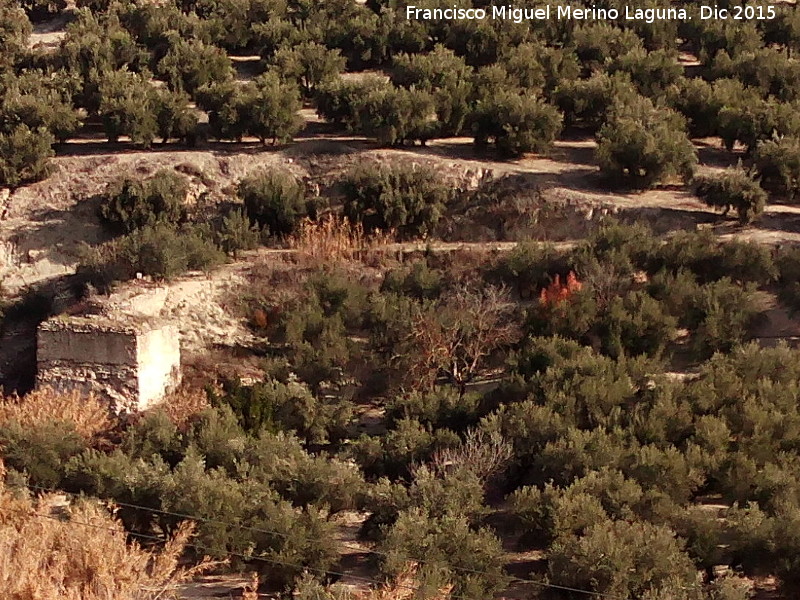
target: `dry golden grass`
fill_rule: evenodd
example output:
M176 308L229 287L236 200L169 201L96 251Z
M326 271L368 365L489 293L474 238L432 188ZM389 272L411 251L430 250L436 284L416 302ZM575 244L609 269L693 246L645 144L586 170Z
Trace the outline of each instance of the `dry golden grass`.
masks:
M207 394L204 389L196 387L183 387L168 395L156 408L156 410L163 410L174 424L181 430L185 429L194 419L198 414L210 407Z
M409 600L420 597L421 586L418 575L418 565L414 562L407 564L401 575L392 581L384 584L379 588L360 591L352 591L345 585L337 583L327 588L315 582L311 575L305 574L299 583L299 595L305 598L310 597L327 600ZM448 584L440 589L433 595L424 595L430 600L452 600L453 584ZM256 577L248 589L256 589L258 585L258 580ZM249 596L244 595L241 600L249 600ZM306 588L304 584L310 584L310 589Z
M128 543L126 533L121 523L112 517L106 509L93 502L82 501L67 510L66 515L54 518L52 506L57 497L48 495L35 502L27 498L12 495L2 484L2 464L0 464L0 587L2 600L160 600L172 597L171 591L175 584L211 566L210 562L204 561L192 569L178 568L178 561L193 532L193 525L185 522L159 553L144 550L136 543Z
M317 263L336 263L346 261L366 261L376 249L394 241L392 232L367 234L360 223L352 223L345 217L329 214L315 221L307 218L300 223L297 231L289 240L289 246L301 256L312 260Z
M55 420L68 422L74 424L77 433L88 440L96 439L111 431L116 425L111 417L108 404L103 402L94 395L87 395L78 391L64 392L57 392L49 388L43 388L32 392L22 398L15 396L0 398L0 424L10 421L16 421L25 427L32 428Z
M395 581L386 584L381 588L377 590L372 590L368 593L356 596L355 600L410 600L416 597L416 591L419 586L419 582L417 578L417 565L413 564L409 564L403 572ZM452 585L447 585L439 590L435 596L430 597L430 600L450 600L453 587Z

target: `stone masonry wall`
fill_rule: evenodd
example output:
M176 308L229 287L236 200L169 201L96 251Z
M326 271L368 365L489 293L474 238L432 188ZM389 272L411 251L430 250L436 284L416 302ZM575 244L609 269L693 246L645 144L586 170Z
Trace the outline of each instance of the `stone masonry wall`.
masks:
M142 333L137 339L138 390L139 394L139 408L145 408L161 399L166 389L172 389L180 383L181 376L180 367L180 336L176 327L166 326Z
M56 317L40 325L37 337L37 385L53 387L58 390L78 389L85 392L91 392L109 400L115 412L124 413L141 410L161 399L165 392L178 384L180 377L180 349L178 332L171 327L159 327L157 323L145 322L122 324L100 317Z

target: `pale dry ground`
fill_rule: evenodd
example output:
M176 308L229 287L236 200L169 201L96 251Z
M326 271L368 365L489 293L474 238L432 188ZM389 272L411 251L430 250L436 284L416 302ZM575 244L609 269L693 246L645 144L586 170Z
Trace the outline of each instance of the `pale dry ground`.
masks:
M33 31L29 39L28 47L39 50L52 51L57 49L61 41L66 35L65 28L71 17L70 12L67 12L52 20L40 23L34 24Z

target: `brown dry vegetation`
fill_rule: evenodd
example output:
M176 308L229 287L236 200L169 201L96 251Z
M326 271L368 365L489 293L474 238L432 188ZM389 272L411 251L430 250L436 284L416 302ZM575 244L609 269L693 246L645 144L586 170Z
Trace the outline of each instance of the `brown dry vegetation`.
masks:
M210 406L206 392L203 389L184 387L169 395L163 402L158 405L157 410L164 412L177 427L182 430L190 423L195 416Z
M93 395L87 395L79 391L57 392L49 388L40 388L22 398L15 396L0 398L0 424L15 421L26 428L33 428L56 420L68 422L74 425L76 432L87 440L99 439L112 430L115 425L111 418L108 405Z
M296 251L300 258L309 259L318 264L333 264L345 261L367 259L372 251L393 242L393 232L365 233L361 223L351 223L347 218L329 214L317 221L306 218L299 224L298 231L289 240L290 248Z
M57 517L51 510L55 497L44 496L35 501L23 496L15 495L2 484L4 470L0 463L0 587L4 600L156 600L170 597L170 591L176 583L208 567L207 561L189 570L178 567L178 561L193 532L193 524L184 523L159 552L145 550L136 543L128 543L127 534L122 524L110 515L106 508L89 501L78 503Z
M353 600L410 600L416 597L416 591L419 586L419 582L417 576L417 565L411 564L403 573L398 576L396 580L383 586L382 588L358 595ZM449 585L439 589L435 596L431 596L429 600L450 600L453 586Z

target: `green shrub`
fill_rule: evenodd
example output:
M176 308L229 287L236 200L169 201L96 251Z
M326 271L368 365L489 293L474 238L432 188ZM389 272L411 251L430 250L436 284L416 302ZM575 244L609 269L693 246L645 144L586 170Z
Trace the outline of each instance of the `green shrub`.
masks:
M41 129L33 131L25 125L19 125L8 133L0 133L0 186L15 188L26 183L34 182L46 177L49 172L49 159L54 154L51 146L55 141L52 135L48 131Z
M571 292L565 301L557 302L538 302L533 306L529 308L526 314L525 329L529 335L538 336L559 336L590 343L589 335L596 323L600 308L594 291L586 286L580 290Z
M415 419L401 419L395 423L395 427L380 438L372 438L362 435L352 447L352 453L356 461L367 475L372 477L387 476L393 479L408 475L411 466L429 460L438 449L457 447L462 442L455 433L445 429L439 429L433 432Z
M606 521L590 527L583 537L569 536L560 539L550 548L548 566L550 579L553 583L625 598L666 597L690 598L699 591L696 570L672 531L665 527L643 523L630 523L623 521Z
M318 88L337 78L345 65L345 58L341 56L339 50L327 48L323 45L315 42L305 42L295 46L279 48L271 59L272 65L284 79L295 81L307 97L313 96Z
M128 531L143 533L151 531L151 527L158 518L151 510L161 510L162 502L161 493L164 479L169 473L170 467L157 456L150 456L148 460L132 458L119 449L109 453L91 449L71 458L65 466L65 476L64 489L74 493L81 493L105 499L111 499L135 506L120 506L117 514Z
M432 94L436 108L436 114L439 124L437 128L442 135L458 135L464 127L469 111L469 98L472 92L471 68L467 66L463 58L457 56L450 50L438 44L432 51L426 54L409 55L403 54L395 58L391 74L391 83L406 88L417 88Z
M465 599L482 600L501 590L505 584L506 577L503 571L503 552L499 541L488 529L472 530L464 517L453 516L431 517L416 509L401 513L394 525L388 530L380 548L384 556L381 569L384 574L391 576L399 575L410 561L418 560L424 562L420 569L420 580L429 584L434 589L449 582L454 584L453 593ZM471 571L466 574L462 569Z
M585 72L600 70L608 64L611 60L642 47L642 43L638 36L631 29L623 29L607 23L583 25L575 28L572 42L577 56Z
M436 429L444 427L457 431L463 431L469 426L475 424L480 416L480 397L475 394L460 394L457 390L450 388L441 388L429 393L412 392L395 398L388 403L386 410L387 417L391 423L403 418L412 418L427 426L432 426Z
M231 79L233 75L232 64L226 53L221 49L197 40L189 40L177 38L170 43L169 48L157 65L155 69L158 76L166 81L170 89L177 92L184 92L192 96L200 87L213 83L223 83Z
M645 269L659 246L659 241L648 226L640 223L627 224L611 219L607 219L600 223L596 230L591 233L584 243L585 252L602 263L611 263L625 266L620 270L624 273L632 273L636 269Z
M6 0L0 3L0 37L3 41L4 46L0 62L0 73L14 64L27 50L29 37L32 32L32 24L18 3Z
M613 74L619 72L628 74L640 93L645 96L655 99L662 95L669 86L677 82L683 73L683 70L677 59L677 54L673 51L658 50L649 52L643 49L637 48L616 58L609 66L609 73Z
M132 232L113 241L88 250L82 258L80 272L86 275L92 283L101 289L106 289L115 282L133 279L139 273L159 279L170 279L191 270L201 270L208 269L224 262L225 254L215 245L212 234L206 227L185 225L178 229L165 224L156 224Z
M266 227L272 235L281 236L288 235L293 232L297 224L307 213L305 194L301 185L292 175L274 170L266 170L252 173L240 181L237 193L244 203L248 216L262 227Z
M723 208L723 216L731 209L735 210L741 223L746 224L751 222L760 216L765 207L767 195L758 182L753 180L748 173L740 167L735 169L728 168L723 173L695 178L696 190L697 195L709 206L716 208Z
M357 102L357 124L354 130L366 136L375 138L380 145L393 146L418 141L424 143L438 134L439 123L436 117L436 102L432 94L422 89L407 89L390 85L389 87L375 86L367 89L368 93Z
M549 96L557 86L566 81L577 80L580 73L580 66L574 53L566 49L550 47L542 43L528 42L508 47L497 64L503 66L512 80L521 88L531 91L543 91Z
M223 216L220 224L215 231L216 243L223 251L235 257L242 251L256 248L261 240L262 233L257 226L252 223L246 212L240 209L233 209Z
M214 82L197 90L196 96L198 105L209 113L209 125L212 136L218 139L228 139L241 141L244 136L251 135L258 138L264 145L268 139L273 143L290 141L302 127L303 123L298 114L301 107L301 100L299 90L295 84L281 80L277 74L269 72L259 76L244 86L232 81L224 82Z
M721 109L718 116L719 134L728 150L733 150L736 143L741 143L746 149L751 154L760 142L778 137L789 136L796 136L800 129L800 119L792 104L764 100L756 98L750 102L731 106L726 104Z
M184 94L161 89L154 100L154 109L156 113L157 132L162 139L162 144L172 139L177 139L186 144L193 144L197 134L198 115L188 106L189 98Z
M599 329L602 351L613 357L645 355L652 358L660 357L671 340L676 336L677 319L665 312L661 303L648 294L639 291L635 291L622 297L615 297L600 318Z
M620 430L609 433L600 427L588 431L569 426L562 436L545 444L540 453L534 457L532 462L521 467L520 483L542 485L549 480L560 486L567 486L573 479L585 476L588 472L604 467L617 468L621 466L627 452ZM568 415L566 420L573 420L577 418L583 422L584 426L587 419L578 415Z
M690 270L702 282L715 281L725 277L744 282L752 282L763 286L774 280L778 274L775 262L769 250L762 245L749 242L733 241L722 243L710 230L696 232L677 232L654 252L648 269L653 273L665 268L675 274L684 269Z
M728 22L720 20L712 19L707 21L699 21L699 30L695 36L699 46L699 56L704 64L710 64L720 52L724 52L731 56L735 56L740 53L756 51L763 43L759 30L755 23L747 21L739 22Z
M753 163L758 172L764 187L773 192L785 195L793 199L800 188L800 140L793 137L783 137L778 139L763 141L757 145L753 154Z
M405 295L420 300L432 300L440 297L444 285L442 271L430 268L425 261L416 262L409 269L395 269L387 272L381 286L381 292L386 292Z
M723 76L735 77L745 85L760 90L764 96L774 96L777 100L786 102L795 100L797 96L796 88L800 77L800 71L797 64L786 56L784 52L776 48L762 48L754 52L740 52L732 59L725 53L718 54L713 63L712 68L713 74L718 77Z
M636 391L636 384L629 370L630 366L593 352L582 352L574 357L558 359L544 372L536 375L531 379L532 388L536 397L540 398L544 404L556 410L569 421L582 428L593 428L601 425L612 426L618 422L620 409L631 401Z
M601 173L614 183L636 187L648 187L676 175L689 179L693 173L696 161L696 151L685 133L683 118L672 110L654 106L649 99L641 98L635 101L617 104L611 111L608 122L601 127L597 135L598 143L596 153Z
M541 153L548 150L562 129L563 116L555 107L534 96L524 96L517 93L499 90L494 95L478 104L472 116L474 139L476 145L480 147L493 143L500 154L508 156L518 156L528 152Z
M555 274L565 275L569 271L568 258L551 245L541 243L537 241L521 241L509 252L499 259L496 269L496 273L506 285L513 286L523 300L528 300L537 296L542 288L546 287L551 281Z
M309 443L318 444L342 437L345 428L349 421L352 409L348 402L316 399L307 386L296 382L282 383L275 381L270 381L243 387L237 380L228 380L223 387L223 396L212 395L212 401L216 404L231 407L245 431L253 434L264 428L273 431L277 429L292 431Z
M98 111L108 140L113 143L123 136L128 136L134 144L148 148L158 132L155 107L156 92L143 75L124 70L110 71L101 74L98 86L99 102Z
M597 72L587 79L579 79L563 81L555 90L555 101L558 107L564 114L565 125L582 127L592 132L596 132L606 120L608 111L616 101L629 101L635 98L637 92L629 77L624 74L610 75L604 72Z
M439 518L450 516L464 516L472 523L478 522L488 511L484 503L485 491L483 481L468 465L454 464L443 466L435 464L434 466L419 466L413 470L413 480L408 489L408 506L419 509L430 517Z
M102 198L99 211L101 218L108 224L117 230L129 233L133 231L158 224L175 225L184 218L184 203L188 190L185 178L170 170L159 170L151 179L143 181L139 178L125 177L109 185Z
M124 433L120 447L130 458L139 458L147 460L157 456L173 466L183 457L185 448L177 427L164 410L156 410L143 415L137 420Z
M781 287L779 293L780 300L785 303L793 313L800 311L800 249L796 248L788 248L779 253L777 262L779 273L779 283Z
M32 428L24 426L15 421L9 421L0 425L0 456L8 468L25 473L31 484L48 488L56 488L61 485L65 472L65 465L70 459L86 449L86 443L71 423L55 421Z
M3 78L0 83L0 133L11 134L21 125L25 125L32 131L37 133L43 129L49 131L59 142L63 142L73 135L80 123L80 114L71 104L69 75L63 73L49 76L38 70L29 70L20 76Z
M449 187L432 171L414 166L369 166L353 170L343 181L345 214L351 221L363 223L367 229L395 230L403 237L414 237L427 234L438 221L442 214L450 195Z
M691 77L680 77L668 91L669 106L684 116L687 122L687 129L692 137L706 137L712 135L716 132L716 120L721 107L715 98L713 85L701 78Z
M293 137L303 127L303 122L298 113L302 106L299 92L296 85L282 81L275 73L266 73L254 79L243 91L243 106L238 107L238 114L247 120L245 130L259 139L263 143L270 139L272 143L292 141Z
M714 282L700 286L685 309L688 326L693 331L692 344L697 356L707 357L717 351L727 352L750 337L750 333L758 312L753 299L754 285L738 286L726 277Z
M583 535L590 526L606 521L608 516L597 498L584 492L566 492L554 487L550 484L546 484L543 490L529 485L519 489L510 497L511 512L522 526L523 535L530 541L551 543L562 536Z
M392 88L392 84L381 77L374 75L368 75L361 79L353 81L339 78L322 85L317 91L316 98L317 113L327 121L345 126L351 131L359 131L361 120L361 107L365 99L375 94L379 95Z
M657 490L671 497L676 503L685 504L700 487L704 482L704 473L697 471L680 451L673 446L662 449L652 445L645 445L632 452L627 467L623 470L627 476L638 482L641 487L646 490Z
M119 451L108 455L93 451L86 452L70 461L67 467L69 488L163 512L157 512L121 507L119 513L128 530L150 535L155 530L167 532L174 530L183 519L170 513L194 515L198 517L198 526L193 543L198 546L197 553L223 559L233 554L270 557L262 574L266 581L281 587L291 582L304 568L327 570L337 557L331 528L316 509L298 510L281 499L269 486L254 480L242 480L229 477L223 469L208 469L202 456L191 445L173 469L156 456L148 460L132 459ZM230 528L231 522L243 526ZM287 567L284 562L298 567Z

